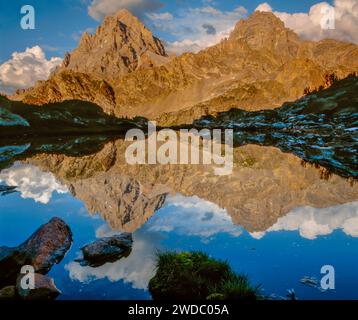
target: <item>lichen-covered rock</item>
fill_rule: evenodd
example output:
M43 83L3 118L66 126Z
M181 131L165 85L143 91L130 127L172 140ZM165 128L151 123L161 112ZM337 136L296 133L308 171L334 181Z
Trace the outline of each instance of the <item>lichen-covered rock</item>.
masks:
M16 186L12 186L0 185L0 196L3 196L17 192L17 188Z
M62 292L56 287L53 279L38 273L34 273L34 289L26 289L22 288L21 281L23 276L21 274L18 278L16 284L16 288L20 299L27 300L52 300L58 297Z
M24 119L20 116L16 114L11 113L9 110L5 109L0 106L0 126L24 126L28 127L29 125L29 123ZM2 102L4 98L0 97L0 102Z
M16 287L14 286L9 286L2 288L0 291L0 301L3 300L15 300L17 298Z
M14 284L21 269L24 265L31 265L37 273L46 274L50 270L53 265L58 263L62 260L72 243L72 233L69 227L65 222L58 218L54 218L49 222L42 226L27 240L22 244L17 247L12 248L6 247L0 247L0 287Z
M39 135L46 136L46 134L67 136L76 134L81 135L96 133L112 133L125 134L129 129L139 127L136 122L125 119L119 119L110 114L114 107L113 97L113 93L111 87L103 81L93 82L87 83L87 76L76 75L74 82L65 80L66 84L62 83L72 93L68 94L61 94L53 96L48 86L44 90L45 100L34 98L24 99L24 102L11 101L6 98L0 98L0 118L6 113L4 119L0 119L0 135L1 137L14 136L26 136ZM81 93L77 96L75 93L77 85L81 87ZM52 103L41 108L37 105L48 102ZM58 83L56 78L53 85L56 87ZM90 96L89 97L83 92L87 92ZM84 88L88 85L88 89ZM96 103L86 102L92 101ZM100 104L101 107L95 104Z
M128 233L122 233L122 234L100 239L86 246L81 249L83 254L83 260L78 261L83 265L89 265L95 267L100 266L108 262L114 262L130 253L133 243L132 234Z

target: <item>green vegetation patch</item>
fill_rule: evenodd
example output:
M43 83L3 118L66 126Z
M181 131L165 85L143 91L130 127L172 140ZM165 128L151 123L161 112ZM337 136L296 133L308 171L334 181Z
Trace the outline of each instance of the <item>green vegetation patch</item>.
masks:
M250 284L247 276L234 273L228 263L210 258L206 254L199 252L195 252L189 253L185 252L181 253L167 253L159 253L157 259L157 272L154 278L152 278L149 284L149 290L154 300L255 300L259 298L260 287L254 287Z

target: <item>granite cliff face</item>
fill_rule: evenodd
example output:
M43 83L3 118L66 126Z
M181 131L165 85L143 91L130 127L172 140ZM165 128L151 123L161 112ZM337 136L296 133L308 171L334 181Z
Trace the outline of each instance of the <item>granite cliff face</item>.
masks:
M128 11L121 11L116 15L105 19L102 26L98 28L95 35L84 35L78 48L71 55L67 56L62 67L47 81L14 97L40 105L46 102L55 102L75 98L97 103L108 113L118 116L134 117L140 115L159 122L163 125L190 123L201 116L229 110L234 107L250 111L276 108L285 102L294 100L302 96L305 88L316 88L326 85L326 76L334 73L338 78L344 78L350 73L358 71L358 45L331 40L325 40L318 42L303 41L292 31L286 28L281 20L271 13L255 12L248 19L239 21L229 38L196 54L188 53L169 59L161 42L156 38L134 17ZM105 81L105 95L95 88L98 81ZM82 82L90 84L82 86Z
M305 206L324 208L358 200L358 185L336 175L327 176L325 169L303 164L301 159L293 155L284 153L276 148L251 145L234 148L234 172L228 176L216 176L212 165L138 165L134 166L126 164L124 155L127 145L122 139L106 145L103 150L94 155L80 158L57 155L38 155L26 160L44 170L52 172L60 181L68 186L74 196L83 201L90 213L99 213L114 229L132 232L144 224L163 205L168 194L174 195L178 193L188 197L195 196L214 203L220 207L225 208L235 224L241 225L250 232L266 230L276 223L278 219L296 207Z
M59 73L63 70L71 70L76 72L87 73L104 79L110 81L116 78L120 75L125 75L143 67L148 63L148 59L153 59L152 64L164 62L168 59L164 46L158 38L154 37L150 31L135 17L128 10L122 10L112 16L107 16L93 35L85 32L80 41L78 48L66 56L62 65L55 73Z

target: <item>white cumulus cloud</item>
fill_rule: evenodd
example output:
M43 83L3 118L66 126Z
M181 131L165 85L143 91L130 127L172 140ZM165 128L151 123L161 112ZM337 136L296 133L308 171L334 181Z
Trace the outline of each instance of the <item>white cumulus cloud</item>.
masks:
M257 11L272 12L284 22L285 26L293 30L304 39L317 41L328 38L356 43L358 43L358 0L335 0L332 7L328 2L321 2L314 5L310 8L309 12L297 13L292 14L285 12L274 11L272 7L267 3L260 4L256 9ZM332 24L328 23L329 20L335 22ZM332 29L327 29L328 24Z
M48 60L42 48L38 46L31 47L33 48L28 48L23 52L14 52L11 59L0 65L0 91L10 94L14 92L17 89L24 89L32 86L39 80L46 80L54 69L62 62L62 59L58 57L54 57Z
M240 236L242 233L242 227L234 225L231 218L228 214L226 210L221 208L214 203L201 199L196 196L188 197L178 194L179 195L167 197L166 205L171 209L167 212L153 216L147 225L148 230L152 232L175 232L184 235L196 236L206 240L220 233L226 233L236 237Z
M267 12L271 12L273 11L271 6L267 3L263 3L259 5L255 10L256 11Z
M168 12L163 12L165 13L149 13L148 12L147 17L154 21L169 21L173 19L173 15L172 14Z
M310 207L304 207L295 209L287 215L279 219L277 223L265 232L255 233L252 234L253 237L259 239L263 237L266 233L280 231L298 231L302 237L311 240L313 240L320 236L329 235L338 230L342 230L347 236L358 237L358 202L343 205L322 209L317 209Z
M209 5L203 7L178 10L170 19L158 19L157 15L150 14L146 16L151 20L152 25L155 30L160 30L171 34L176 40L167 43L167 49L172 52L179 54L190 51L195 52L218 43L223 39L228 37L238 21L246 15L247 11L244 7L240 6L232 11L221 11Z
M46 205L51 199L53 192L62 193L66 193L68 192L67 188L58 182L52 173L45 173L35 166L28 164L17 163L10 168L3 170L0 174L0 182L4 182L9 186L16 186L23 199L32 199L35 201Z

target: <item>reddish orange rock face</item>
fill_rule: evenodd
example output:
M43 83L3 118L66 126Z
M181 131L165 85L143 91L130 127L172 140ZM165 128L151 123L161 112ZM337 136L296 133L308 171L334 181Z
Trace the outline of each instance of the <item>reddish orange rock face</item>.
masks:
M44 274L48 273L53 265L58 263L62 260L72 243L72 233L69 227L65 222L58 218L53 218L50 222L40 227L27 241L15 248L0 247L0 287L14 284L19 273L22 267L26 265L32 266L37 273Z

